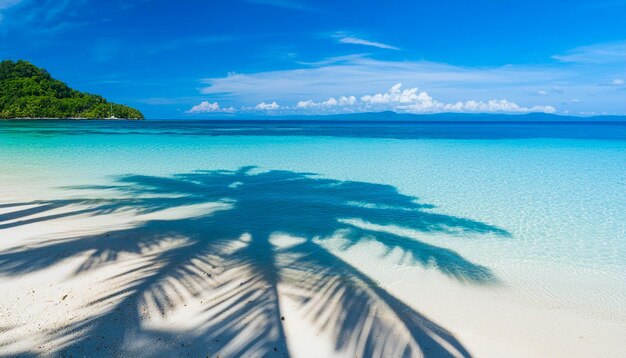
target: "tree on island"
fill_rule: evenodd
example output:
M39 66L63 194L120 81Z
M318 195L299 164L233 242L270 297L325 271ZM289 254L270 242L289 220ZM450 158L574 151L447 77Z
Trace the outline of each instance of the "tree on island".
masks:
M143 115L140 111L124 105L107 102L103 97L82 92L72 89L63 82L55 79L44 69L39 68L27 61L21 60L16 61L6 60L0 63L0 118L86 118L91 119L112 117L130 119L144 119Z

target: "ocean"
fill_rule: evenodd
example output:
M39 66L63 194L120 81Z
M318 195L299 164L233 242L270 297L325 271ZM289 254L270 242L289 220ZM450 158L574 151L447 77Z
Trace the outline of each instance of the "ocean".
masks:
M41 121L0 121L0 241L0 277L15 277L60 264L39 259L21 264L11 253L35 249L20 239L76 240L78 231L90 228L54 220L87 216L104 218L108 215L142 216L175 211L171 216L143 220L98 230L112 237L120 233L147 246L167 238L185 240L192 247L176 260L200 260L198 254L228 256L232 265L254 266L264 287L278 287L279 296L254 296L255 288L244 296L271 311L292 312L303 320L314 317L312 326L321 332L331 328L347 341L366 328L355 324L330 324L319 317L346 317L378 305L384 311L420 312L458 338L435 348L453 346L457 355L496 356L511 349L520 355L583 356L600 350L610 356L623 356L626 319L626 122L403 122L261 121ZM299 344L348 354L380 352L373 334L361 345L342 344L328 332L320 335L331 343L308 343L289 335L295 327L275 323L257 326L262 331L271 325L275 336L264 337L268 352L285 335L288 347ZM122 256L115 247L75 245L64 249L112 264ZM130 285L145 301L160 306L154 286ZM338 295L349 301L368 294L368 301L342 302L338 313L323 310ZM397 338L407 350L416 348L401 339L416 339L408 322L402 320L408 338ZM76 207L91 208L68 216L45 211ZM235 355L245 353L244 348L211 343ZM356 287L334 287L346 277L355 277ZM28 225L43 225L43 234L29 237ZM174 271L168 279L185 283L184 271ZM221 341L240 342L244 338L232 333ZM42 210L11 210L22 205L34 205ZM138 336L147 326L127 326ZM313 294L334 288L333 295ZM290 296L286 301L276 302L281 295ZM249 248L238 253L232 246Z

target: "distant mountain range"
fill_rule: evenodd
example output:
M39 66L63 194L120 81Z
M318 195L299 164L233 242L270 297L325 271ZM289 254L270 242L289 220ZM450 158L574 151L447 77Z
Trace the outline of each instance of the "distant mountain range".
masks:
M344 121L431 121L457 121L474 122L472 121L509 122L519 121L522 122L587 122L592 121L603 122L607 121L612 122L626 122L626 116L605 115L584 117L559 115L544 113L508 114L468 113L449 113L421 114L399 113L391 111L386 111L382 112L373 112L344 114L322 115L297 115L250 117L250 119L277 120L299 120ZM236 114L233 118L239 118Z

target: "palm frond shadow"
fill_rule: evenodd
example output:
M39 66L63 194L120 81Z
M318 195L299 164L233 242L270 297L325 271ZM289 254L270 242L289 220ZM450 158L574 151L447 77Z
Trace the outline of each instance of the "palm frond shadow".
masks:
M201 171L169 177L127 176L119 178L117 187L91 188L124 192L124 198L105 200L64 200L41 203L36 209L8 214L9 227L28 224L32 221L15 219L32 211L41 214L50 208L71 205L84 206L61 215L100 215L112 212L152 213L173 208L217 202L225 208L207 214L166 220L149 220L138 226L97 235L71 237L38 246L27 246L0 253L0 272L8 276L45 269L77 255L87 256L74 274L79 275L117 261L122 253L151 253L141 265L130 267L112 279L125 278L125 284L90 303L115 302L114 306L100 314L66 326L50 337L62 353L93 354L129 354L141 356L178 356L186 352L195 356L220 352L224 356L264 356L274 354L289 356L280 300L281 292L298 305L313 326L334 336L334 348L351 356L405 357L418 356L471 356L453 335L380 287L367 275L326 249L323 240L341 234L345 249L365 240L375 240L389 252L399 249L410 263L439 271L453 279L470 284L491 284L498 281L488 268L471 262L452 250L432 245L384 228L399 227L422 233L471 233L510 236L505 230L472 220L438 214L428 211L432 206L417 203L416 198L400 194L393 186L319 178L313 174L287 171L254 172L254 167L244 167L234 171ZM184 332L156 330L143 325L144 320L156 315L167 316L169 310L189 303L190 297L202 298L195 328ZM292 242L278 246L273 239L279 233L290 235ZM54 220L57 215L39 215L37 220Z

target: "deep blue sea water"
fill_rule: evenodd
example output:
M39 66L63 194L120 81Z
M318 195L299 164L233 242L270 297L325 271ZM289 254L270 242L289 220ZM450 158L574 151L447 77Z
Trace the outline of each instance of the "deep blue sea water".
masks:
M305 136L322 136L368 138L424 139L495 139L540 138L626 140L626 122L483 122L448 122L444 121L430 122L382 122L346 121L298 121L268 120L198 120L194 121L172 120L122 121L63 121L45 120L33 125L33 121L0 121L0 133L28 132L45 135L62 134L144 134L167 135L199 135L203 136L238 135Z

